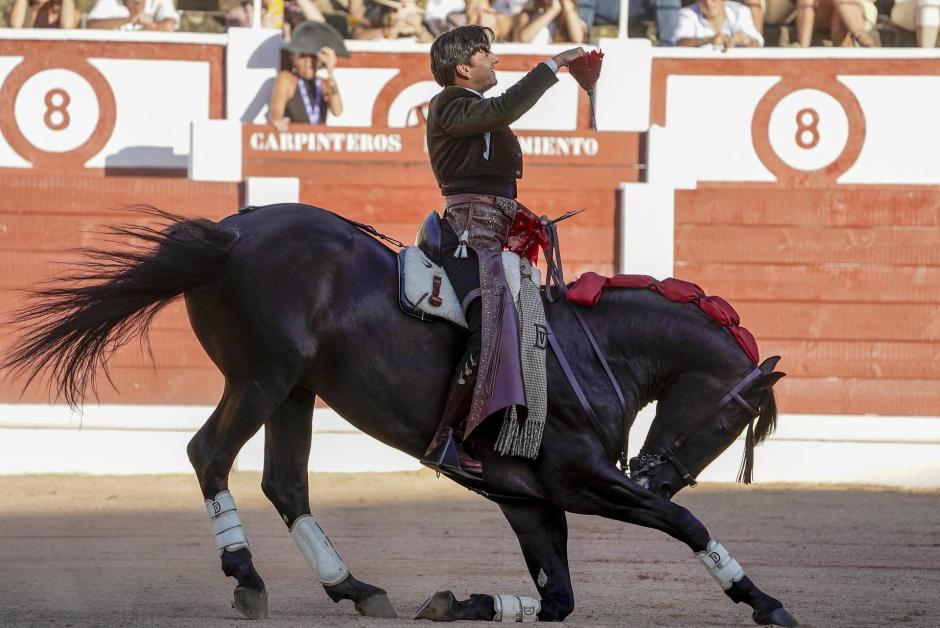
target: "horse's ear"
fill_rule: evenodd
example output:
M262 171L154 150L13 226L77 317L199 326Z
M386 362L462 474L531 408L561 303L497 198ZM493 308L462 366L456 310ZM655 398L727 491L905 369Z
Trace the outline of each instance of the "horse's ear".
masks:
M761 363L759 367L763 373L768 374L772 372L781 358L781 356L773 356L768 358Z
M768 389L773 387L780 379L787 374L783 372L775 371L775 372L764 374L757 378L755 387L758 389Z

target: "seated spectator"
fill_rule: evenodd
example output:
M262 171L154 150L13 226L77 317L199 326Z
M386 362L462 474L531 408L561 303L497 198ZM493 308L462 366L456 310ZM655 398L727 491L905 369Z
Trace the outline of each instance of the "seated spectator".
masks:
M588 28L579 15L576 0L530 0L516 16L514 21L512 41L527 43L546 44L555 42L584 43L587 39Z
M753 23L750 10L744 5L737 2L721 0L696 0L695 4L679 10L678 21L675 37L677 45L694 47L711 46L721 50L726 50L733 47L763 47L763 37L756 29Z
M312 0L285 0L283 10L283 15L279 16L269 9L268 0L263 0L262 9L261 26L265 28L281 28L280 21L288 25L288 30L304 21L313 21L322 22L326 21L324 13L318 5ZM226 15L226 27L252 27L253 9L253 0L243 0L240 4L232 8Z
M676 30L676 23L678 12L682 5L682 0L629 0L628 8L629 26L639 24L651 15L655 19L658 41L663 45L675 45L674 34ZM620 0L578 0L578 9L579 15L588 28L588 38L593 25L615 25L619 24Z
M463 0L428 0L425 5L424 23L429 32L435 37L454 28L467 24L467 2Z
M434 37L424 26L422 19L422 10L417 4L415 0L373 0L373 6L371 10L367 11L364 19L358 24L353 33L353 39L363 39L367 40L384 39L413 38L416 42L427 43L433 41Z
M87 16L87 27L95 29L106 29L132 31L141 30L149 30L172 31L177 29L179 24L179 15L175 8L172 0L114 0L98 0Z
M796 17L796 31L798 44L802 47L811 47L813 35L815 28L815 14L818 0L795 0L797 14Z
M288 48L292 70L279 70L272 91L269 112L269 121L280 131L286 131L290 122L304 123L316 125L326 123L327 111L336 117L343 113L342 99L334 76L337 52L345 57L349 56L339 34L330 25L314 22L303 22L296 27ZM325 70L326 78L317 78L318 70ZM326 43L333 43L333 48Z
M916 7L916 16L915 20L917 41L918 46L922 48L935 48L937 43L938 30L940 30L940 0L917 0Z
M13 28L76 28L80 17L76 9L75 0L15 0L10 16L9 25Z
M834 46L849 47L856 45L862 47L875 47L875 42L868 32L869 28L873 28L877 18L877 10L873 0L819 0L815 10L815 27L829 28L830 32L830 37Z
M491 0L469 0L467 4L466 17L467 24L483 26L494 32L493 40L505 42L512 40L515 21L515 16L519 14L528 0L494 0L491 4Z
M740 0L748 9L750 11L753 23L757 32L763 35L764 24L765 4L766 0Z

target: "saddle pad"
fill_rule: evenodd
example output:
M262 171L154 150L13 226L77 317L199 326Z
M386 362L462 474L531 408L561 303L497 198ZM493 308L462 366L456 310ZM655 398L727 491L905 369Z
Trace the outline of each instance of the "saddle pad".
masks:
M443 268L432 261L416 246L402 248L398 255L399 277L399 300L401 308L406 312L423 320L436 319L444 320L464 328L468 327L460 302ZM518 302L521 281L520 258L517 254L508 251L502 253L502 263L508 286L514 302ZM438 296L443 302L438 306L432 306L429 302L432 292L435 275L441 278L441 284ZM541 284L538 269L533 268L532 279L537 285Z

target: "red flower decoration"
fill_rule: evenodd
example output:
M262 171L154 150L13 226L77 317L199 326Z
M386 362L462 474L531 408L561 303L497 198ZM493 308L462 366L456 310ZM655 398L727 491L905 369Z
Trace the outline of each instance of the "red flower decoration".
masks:
M548 233L540 218L521 205L516 214L505 245L506 249L530 260L533 265L537 263L539 248L547 248L549 241Z
M599 77L600 72L604 55L601 51L593 50L569 62L568 67L569 72L575 79L582 88L589 92L593 90Z

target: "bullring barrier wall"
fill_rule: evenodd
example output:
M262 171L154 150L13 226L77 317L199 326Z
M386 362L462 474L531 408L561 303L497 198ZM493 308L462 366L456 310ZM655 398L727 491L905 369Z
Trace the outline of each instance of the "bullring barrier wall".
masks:
M569 279L585 270L635 272L688 279L732 301L760 342L763 355L780 353L789 376L780 382L781 431L758 451L758 481L860 482L913 486L940 485L940 402L937 398L938 340L936 234L938 169L931 151L940 132L930 105L937 102L939 58L931 51L733 51L729 54L653 49L645 41L602 41L607 58L597 93L598 132L590 130L586 97L566 74L542 103L515 125L528 156L521 200L550 215L578 206L591 209L566 223L562 233ZM436 89L427 72L427 46L396 42L350 42L353 58L341 61L336 73L347 111L324 127L294 127L284 136L264 124L265 102L280 56L276 33L244 29L224 35L5 32L0 39L0 222L0 279L5 307L23 303L17 290L48 276L72 247L92 243L92 227L134 218L119 206L140 201L184 214L222 218L241 204L296 200L330 208L408 242L419 219L440 203L425 157L421 129L424 106ZM188 470L184 444L209 413L221 390L221 379L194 340L178 303L158 318L151 334L154 363L137 347L127 347L114 358L115 392L102 386L99 405L88 405L82 417L48 401L42 389L21 390L8 379L0 387L0 473L53 472L132 473ZM315 470L381 470L415 468L417 463L360 434L326 408L317 408L311 468ZM560 48L499 47L502 89ZM703 473L703 479L732 480L740 451L740 442ZM259 434L239 457L238 468L259 469L262 448ZM637 449L651 414L647 408L633 429L632 446ZM0 327L0 350L9 346L14 332Z

